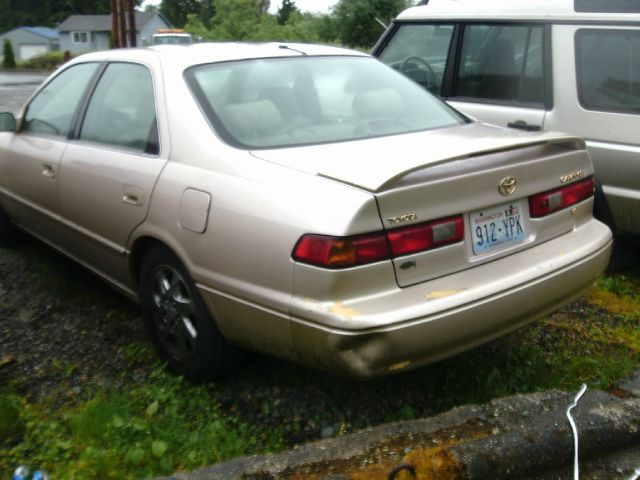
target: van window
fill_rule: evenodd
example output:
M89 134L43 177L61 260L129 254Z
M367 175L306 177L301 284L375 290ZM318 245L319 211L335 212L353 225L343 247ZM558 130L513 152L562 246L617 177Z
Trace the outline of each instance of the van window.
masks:
M543 26L474 24L465 26L457 79L456 96L538 106L542 106L544 102L543 51Z
M602 13L640 13L640 5L637 0L574 0L574 10L577 12Z
M589 110L606 111L637 114L640 110L640 30L586 29L582 29L577 32L576 39L576 65L579 99L582 106Z
M400 71L431 92L441 96L443 80L449 47L454 30L453 24L405 24L400 26L378 58L384 63Z

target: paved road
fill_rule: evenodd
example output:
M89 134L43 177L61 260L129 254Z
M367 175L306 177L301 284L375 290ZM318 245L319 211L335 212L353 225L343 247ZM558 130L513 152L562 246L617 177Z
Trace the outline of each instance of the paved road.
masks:
M36 74L14 73L0 72L0 111L10 111L14 113L20 109L24 103L33 92L46 78L46 74Z

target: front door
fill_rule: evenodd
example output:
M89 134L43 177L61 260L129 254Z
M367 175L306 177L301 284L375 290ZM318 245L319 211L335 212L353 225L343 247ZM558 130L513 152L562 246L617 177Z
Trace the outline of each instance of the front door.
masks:
M17 133L3 133L0 137L0 191L3 195L3 205L14 220L33 233L50 242L57 243L60 234L58 193L59 183L59 166L62 155L68 144L68 138L73 127L74 118L79 110L81 100L99 67L99 63L85 63L73 66L63 71L55 77L37 93L26 108L23 120Z

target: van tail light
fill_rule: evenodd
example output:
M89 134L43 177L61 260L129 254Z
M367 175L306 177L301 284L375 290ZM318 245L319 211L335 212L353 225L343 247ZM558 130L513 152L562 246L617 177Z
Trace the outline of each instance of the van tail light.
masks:
M458 216L386 231L369 234L346 237L339 237L311 234L304 235L297 243L292 254L294 260L326 268L347 268L385 260L389 260L395 257L424 251L462 241L464 236L464 227L463 216Z
M530 217L537 218L543 217L576 204L594 195L595 189L595 184L593 176L586 179L552 190L531 196L529 200Z

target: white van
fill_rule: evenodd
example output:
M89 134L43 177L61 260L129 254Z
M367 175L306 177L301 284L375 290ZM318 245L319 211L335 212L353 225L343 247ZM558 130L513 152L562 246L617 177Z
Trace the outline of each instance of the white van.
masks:
M585 137L607 201L602 196L596 206L597 214L618 232L640 233L640 0L423 0L420 4L401 13L374 47L373 54L385 63L404 73L461 111L484 122L531 131L559 130Z

